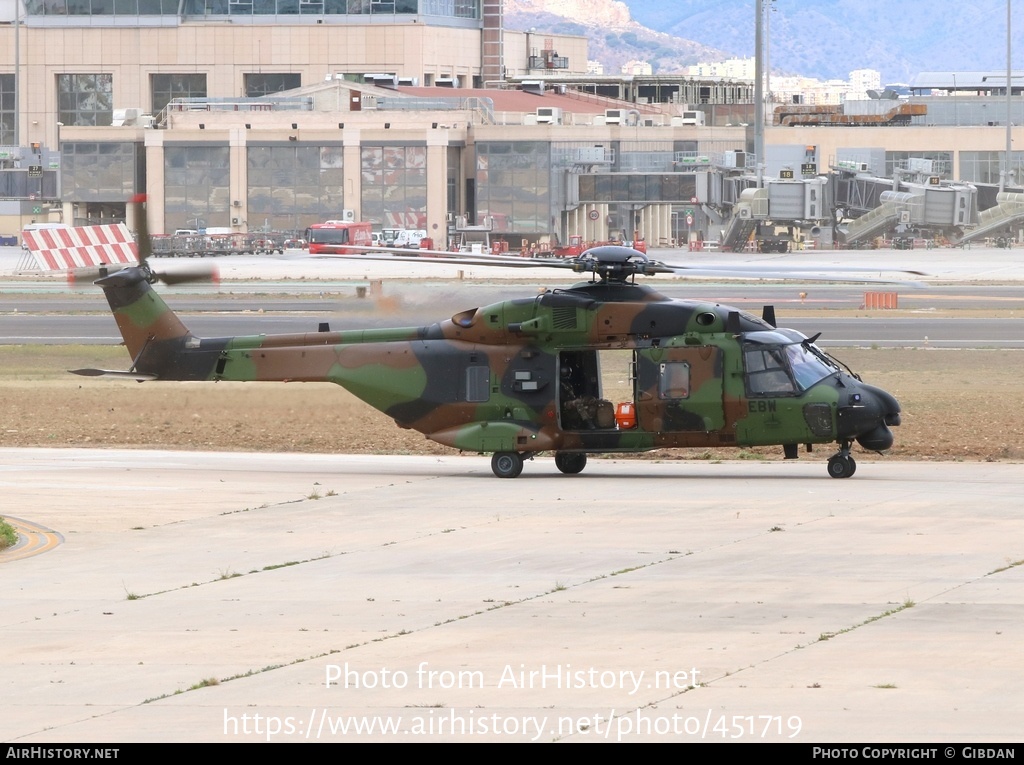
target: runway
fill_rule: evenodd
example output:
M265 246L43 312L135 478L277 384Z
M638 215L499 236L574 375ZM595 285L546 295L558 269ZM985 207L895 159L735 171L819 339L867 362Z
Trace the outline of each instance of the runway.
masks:
M7 512L64 536L63 545L16 561L0 555L3 652L0 661L0 740L17 744L44 742L378 740L398 741L787 740L806 742L1011 741L1019 739L1024 673L1017 654L1024 632L1024 525L1019 511L1024 465L863 461L852 480L828 479L821 454L794 462L594 460L580 477L558 475L550 459L539 458L514 482L492 478L486 458L204 453L60 449L0 450L0 482Z
M720 281L711 284L656 276L645 283L669 297L720 302L759 314L764 304L775 305L780 324L820 338L824 347L1023 348L1024 268L1006 250L887 252L880 251L793 253L784 256L747 253L691 253L659 250L651 256L710 268L720 262L727 266L786 265L799 266L902 267L926 271L933 275L920 290L898 284L787 283ZM310 259L296 254L283 258L228 257L211 258L228 281L218 286L206 284L159 289L197 337L218 337L315 331L322 321L337 329L428 325L448 318L454 311L515 298L526 298L581 278L561 271L510 269L465 268L429 262ZM0 252L0 345L43 344L116 344L122 341L99 289L86 285L71 292L62 278L3 279L16 265L15 252ZM866 291L898 291L900 310L864 310ZM378 294L357 299L357 286L366 289L372 280L380 283ZM160 267L188 266L189 262L160 259Z

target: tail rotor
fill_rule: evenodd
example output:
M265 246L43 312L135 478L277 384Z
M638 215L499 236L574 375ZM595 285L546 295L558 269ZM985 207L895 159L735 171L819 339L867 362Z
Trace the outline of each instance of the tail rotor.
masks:
M157 269L152 264L153 248L145 206L146 194L136 194L129 202L133 209L137 233L136 247L138 266L128 268L137 270L137 278L143 279L151 284L158 281L169 286L190 283L219 282L219 273L215 265L209 264L197 264L179 265ZM68 270L68 281L71 286L93 283L120 271L121 267L110 265L101 265Z

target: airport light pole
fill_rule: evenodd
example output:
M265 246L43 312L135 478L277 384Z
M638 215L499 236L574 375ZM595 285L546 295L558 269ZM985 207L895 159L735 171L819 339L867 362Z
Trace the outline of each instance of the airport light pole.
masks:
M15 35L14 54L15 63L14 94L14 123L13 146L20 147L20 122L22 114L21 101L22 92L21 83L20 34L21 0L14 0L14 31Z
M758 185L760 188L764 165L764 148L765 132L764 121L765 117L764 100L763 67L763 33L764 15L763 0L756 0L755 5L756 24L755 29L755 73L754 94L755 104L754 127L754 151L757 168Z
M1006 120L1006 142L1002 167L1000 174L1000 192L1005 192L1008 180L1012 150L1012 138L1011 115L1012 97L1011 38L1011 12L1012 0L1007 0L1006 7L1006 100L1007 107Z

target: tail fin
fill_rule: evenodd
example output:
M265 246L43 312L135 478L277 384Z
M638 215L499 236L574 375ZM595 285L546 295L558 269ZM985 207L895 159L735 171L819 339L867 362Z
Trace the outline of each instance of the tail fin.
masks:
M133 362L131 371L159 377L192 335L177 316L151 287L145 267L130 267L100 279L96 282L103 290Z

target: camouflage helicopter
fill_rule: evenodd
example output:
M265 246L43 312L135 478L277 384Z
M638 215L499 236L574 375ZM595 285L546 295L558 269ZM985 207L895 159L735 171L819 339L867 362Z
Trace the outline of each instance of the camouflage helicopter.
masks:
M203 275L160 274L148 263L148 237L140 236L138 265L102 275L95 283L103 289L132 360L129 371L73 370L76 374L120 376L138 380L215 381L324 381L339 384L404 427L458 450L492 454L493 475L514 479L537 453L553 451L555 464L564 475L582 472L591 453L622 453L681 447L738 447L781 445L787 459L797 458L799 445L837 443L838 449L827 461L828 476L850 478L857 468L850 449L855 441L870 452L888 449L894 441L890 427L900 425L900 406L891 394L865 383L800 332L777 327L770 305L761 318L721 304L670 299L635 281L638 275L691 272L695 269L661 263L625 246L603 246L588 250L578 258L540 263L526 259L477 259L502 265L562 267L591 277L568 288L463 311L430 326L307 333L209 338L195 338L150 285L157 280L173 283ZM602 388L601 364L614 352L628 355L628 388L617 408Z

